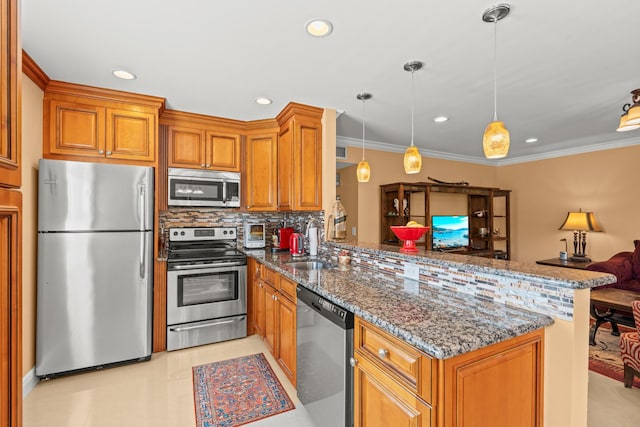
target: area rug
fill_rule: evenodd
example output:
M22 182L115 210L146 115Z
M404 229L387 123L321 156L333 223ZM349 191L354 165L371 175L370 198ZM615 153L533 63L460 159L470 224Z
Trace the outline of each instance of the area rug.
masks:
M276 376L263 354L259 353L252 355L193 367L193 379L196 423L197 427L233 427L242 425L294 409L294 405Z
M606 323L599 327L595 338L596 346L589 346L589 369L594 372L601 374L618 381L623 382L624 374L624 370L622 361L620 357L619 337L611 335L611 331L610 324ZM633 386L640 389L640 378L635 376ZM620 332L632 331L633 329L618 325Z

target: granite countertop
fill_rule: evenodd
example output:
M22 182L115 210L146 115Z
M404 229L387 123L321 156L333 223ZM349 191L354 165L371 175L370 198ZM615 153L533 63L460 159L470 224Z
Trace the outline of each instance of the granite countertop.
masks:
M341 306L432 356L439 359L447 359L551 325L553 321L552 317L489 301L462 293L449 291L416 281L377 272L373 270L355 266L342 266L332 262L337 267L320 270L304 270L294 269L287 263L292 260L289 254L276 254L263 250L246 250L246 254L296 282Z

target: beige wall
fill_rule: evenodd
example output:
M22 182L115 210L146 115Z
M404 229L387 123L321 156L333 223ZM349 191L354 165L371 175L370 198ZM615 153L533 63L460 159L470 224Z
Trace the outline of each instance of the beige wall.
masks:
M640 146L626 147L507 166L497 168L498 186L512 190L511 215L512 237L512 259L528 262L557 256L562 244L560 238L567 238L570 244L568 251L572 252L572 232L558 230L568 211L576 211L581 208L585 211L593 211L604 232L588 234L587 253L595 260L604 260L622 250L633 251L633 239L640 239L640 224L637 214L640 210L640 200L638 196L637 181L638 159L640 159Z
M37 212L37 173L38 161L42 156L42 119L43 91L27 77L23 75L22 84L22 160L23 226L22 304L23 338L23 375L33 368L35 364L35 332L36 310L36 272Z
M408 175L404 172L403 163L403 153L392 153L375 150L367 150L365 156L371 167L371 177L369 183L358 183L358 241L373 243L379 243L380 235L380 185L397 182L427 182L429 177L447 181L466 181L475 186L497 186L497 172L496 167L439 159L423 158L422 172L414 175ZM467 211L465 198L460 199L454 195L448 198L437 195L432 201L431 207L434 214L463 214ZM359 163L363 152L348 146L346 162Z

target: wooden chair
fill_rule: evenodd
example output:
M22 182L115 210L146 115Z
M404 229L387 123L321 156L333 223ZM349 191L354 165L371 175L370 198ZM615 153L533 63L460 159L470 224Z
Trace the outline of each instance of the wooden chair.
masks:
M633 315L636 327L636 331L632 332L625 332L620 335L620 342L621 358L624 364L624 386L631 389L635 375L640 377L640 300L632 302Z

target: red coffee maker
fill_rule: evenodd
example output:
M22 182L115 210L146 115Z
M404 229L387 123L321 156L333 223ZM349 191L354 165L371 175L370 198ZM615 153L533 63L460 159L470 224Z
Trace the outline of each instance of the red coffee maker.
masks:
M278 249L285 251L290 248L290 236L293 234L294 230L292 227L282 227L277 229L278 237Z

